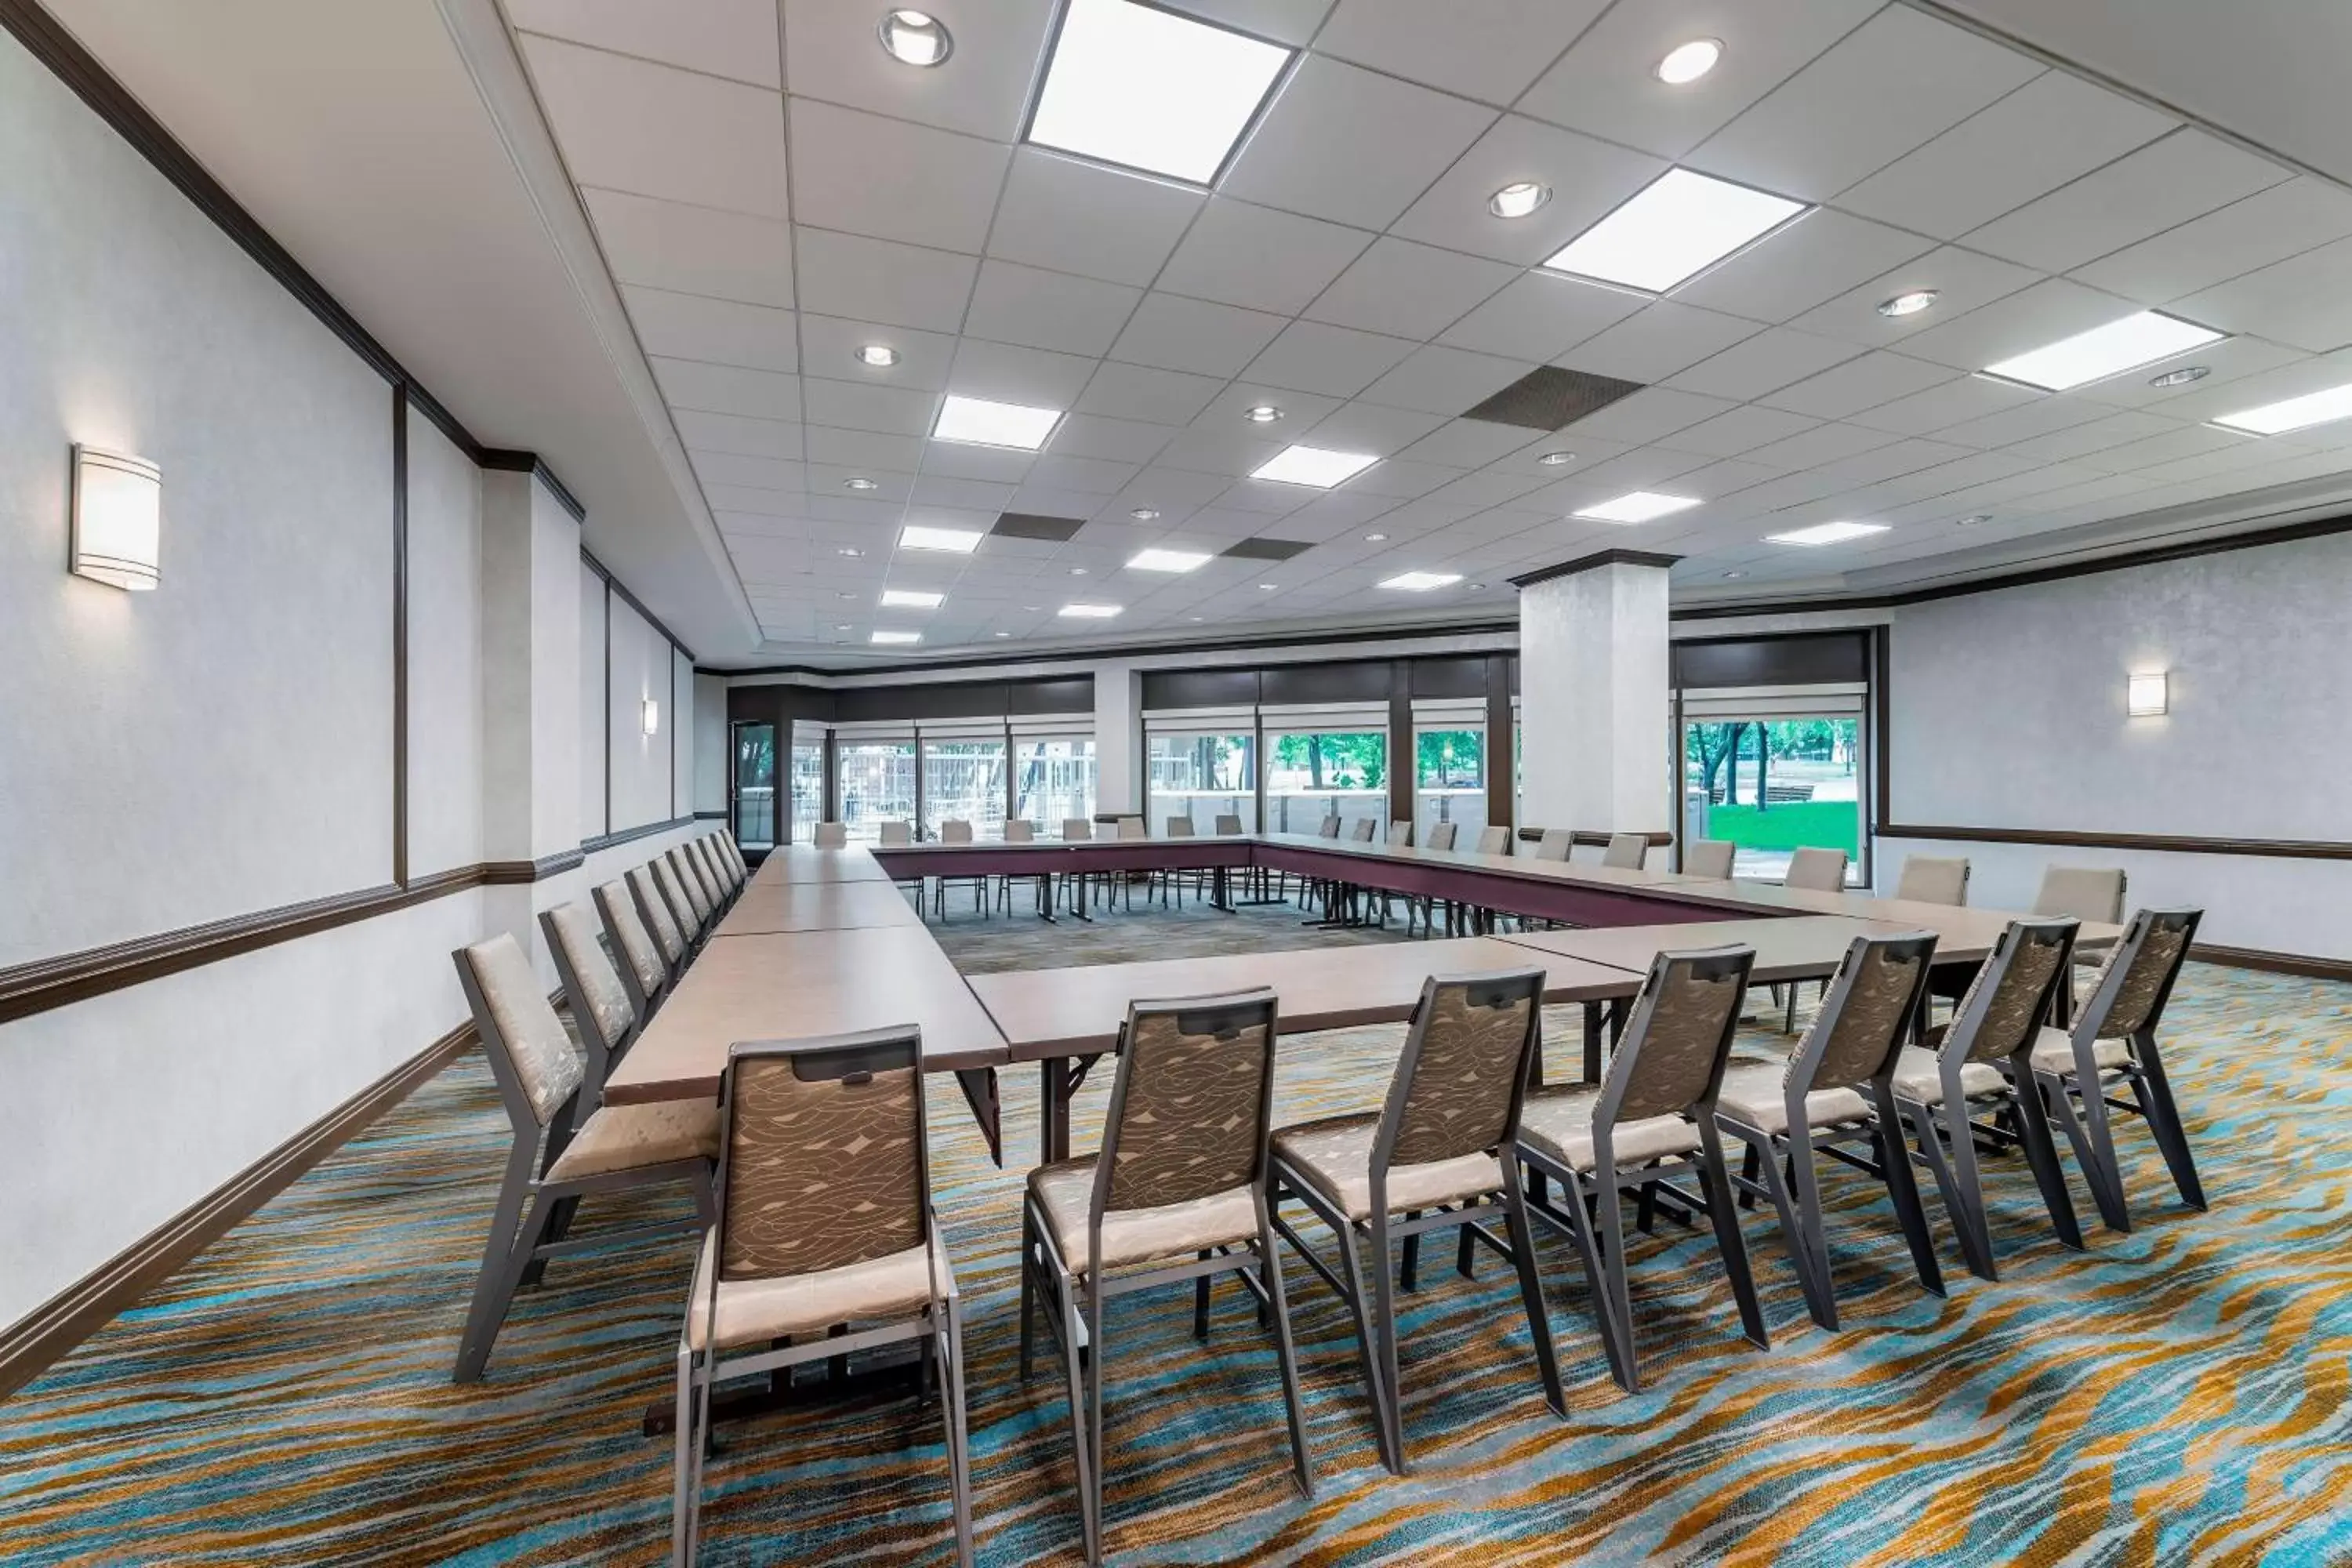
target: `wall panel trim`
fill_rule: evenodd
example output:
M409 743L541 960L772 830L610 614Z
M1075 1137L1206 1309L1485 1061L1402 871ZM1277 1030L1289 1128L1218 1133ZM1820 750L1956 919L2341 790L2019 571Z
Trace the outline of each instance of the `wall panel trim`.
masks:
M2069 830L2042 830L1967 826L1885 824L1876 830L1884 837L2096 848L2133 851L2333 860L2352 858L2352 842L2263 838L2238 838Z

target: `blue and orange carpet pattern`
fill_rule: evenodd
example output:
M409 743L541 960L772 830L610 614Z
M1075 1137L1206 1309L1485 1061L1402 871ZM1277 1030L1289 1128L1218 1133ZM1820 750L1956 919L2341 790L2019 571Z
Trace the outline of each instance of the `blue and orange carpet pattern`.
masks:
M1629 1397L1608 1378L1572 1252L1540 1244L1570 1405L1565 1424L1544 1409L1509 1273L1489 1259L1466 1281L1433 1247L1402 1310L1402 1352L1410 1477L1382 1471L1342 1309L1301 1267L1289 1274L1320 1489L1311 1503L1293 1490L1271 1347L1237 1285L1221 1287L1210 1342L1192 1338L1188 1294L1123 1298L1108 1319L1108 1550L1122 1563L2331 1564L2352 1555L2352 986L2192 965L2165 1035L2213 1207L2200 1215L2178 1204L2144 1126L2122 1123L2136 1231L2100 1231L2075 1174L2089 1251L2058 1247L2021 1162L1993 1162L1987 1177L2002 1280L1969 1277L1932 1195L1950 1298L1921 1294L1874 1184L1853 1173L1827 1175L1843 1331L1812 1327L1768 1212L1745 1215L1775 1348L1746 1345L1710 1244L1669 1224L1634 1246L1634 1305L1647 1387ZM644 1407L667 1395L689 1244L561 1261L515 1305L484 1384L455 1387L447 1374L492 1200L506 1131L486 1066L468 1055L0 1409L0 1562L205 1564L657 1563L668 1551L670 1446L640 1433ZM950 1562L939 1412L895 1392L861 1392L730 1426L710 1468L705 1562L842 1565ZM950 1087L932 1105L939 1203L966 1300L980 1560L997 1565L1076 1562L1079 1538L1061 1380L1049 1356L1029 1384L1017 1379L1014 1251L1021 1173L993 1169ZM1285 1039L1280 1117L1372 1107L1402 1034L1377 1027ZM1019 1075L1004 1086L1015 1165L1034 1146L1034 1086ZM632 1205L584 1209L575 1235L633 1218ZM1192 942L1264 941L1273 923L1249 921ZM1081 1101L1076 1146L1087 1147L1103 1100L1099 1083ZM986 932L953 940L972 967L992 966ZM1055 937L1000 923L1017 949Z

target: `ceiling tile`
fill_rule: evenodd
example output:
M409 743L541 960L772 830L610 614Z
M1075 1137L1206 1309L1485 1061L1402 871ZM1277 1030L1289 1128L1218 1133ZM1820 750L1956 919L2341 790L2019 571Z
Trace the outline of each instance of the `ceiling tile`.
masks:
M2352 193L2313 175L2297 176L2074 270L2078 280L2147 304L2161 305L2352 234Z
M1980 308L1910 336L1902 345L1904 354L1973 371L2136 313L2136 305L2063 279L2049 279Z
M2051 70L1837 197L1839 207L1942 238L1957 237L2175 129L2178 121L2063 70Z
M1285 328L1284 317L1154 291L1146 296L1110 352L1114 357L1131 363L1222 377L1235 375Z
M1568 428L1572 437L1579 440L1588 436L1636 444L1657 440L1732 408L1730 400L1651 385L1599 409Z
M1759 405L1737 407L1658 438L1662 446L1705 455L1728 457L1746 453L1814 427L1822 422L1810 416Z
M1442 416L1353 401L1339 407L1307 430L1291 438L1305 444L1336 450L1391 457L1410 447L1445 422Z
M1927 239L1829 209L1816 209L1700 275L1674 292L1676 300L1766 321L1784 321L1930 248Z
M1514 271L1502 264L1384 237L1354 263L1309 307L1307 315L1313 321L1423 341L1433 337L1512 280Z
M1763 398L1769 406L1836 420L1952 379L1952 370L1881 350L1853 360Z
M2301 365L2326 364L2297 351L2250 335L2240 335L2204 346L2186 360L2208 370L2209 375L2187 386L2159 387L2148 384L2153 376L2116 376L2074 394L2086 402L2129 407L2147 407L2171 416L2194 417L2231 412L2277 399L2254 395L2261 378ZM2323 371L2312 384L2281 392L2281 398L2352 379L2352 371L2341 366Z
M799 461L805 456L801 425L731 415L680 410L672 415L682 442L693 451Z
M1029 483L1076 493L1111 495L1118 492L1139 473L1141 465L1048 454L1034 463L1029 477Z
M1154 460L1156 465L1219 475L1235 479L1253 472L1282 451L1284 441L1264 433L1264 428L1236 421L1213 426L1195 425L1176 436Z
M771 522L781 518L797 518L804 504L804 497L798 489L785 490L716 482L703 477L705 496L724 530L729 527L730 518L755 517ZM701 464L698 462L693 465L700 474Z
M1472 407L1536 368L1528 362L1498 358L1436 345L1422 347L1361 393L1367 401L1452 416Z
M775 218L787 216L782 96L773 91L527 34L520 42L533 81L572 179L581 184Z
M1878 0L1644 0L1639 5L1618 4L1590 28L1517 103L1519 112L1602 136L1665 158L1679 158L1878 9ZM1657 79L1654 68L1670 49L1697 37L1723 39L1726 52L1700 88L1669 86Z
M1647 305L1651 297L1541 272L1531 272L1519 277L1442 333L1438 341L1447 345L1507 356L1540 354L1548 361Z
M1509 103L1606 7L1607 0L1483 0L1470 6L1433 5L1426 0L1342 0L1314 40L1317 51L1484 102Z
M583 188L581 195L593 220L597 239L614 280L782 308L793 305L791 233L782 221L595 188Z
M1873 346L1888 346L2028 287L2042 277L2031 269L1955 247L1940 247L1801 315L1788 324L1799 329ZM1918 290L1934 290L1938 297L1929 310L1894 319L1880 313L1877 306L1899 295Z
M2220 330L2250 332L2312 353L2326 353L2352 342L2352 289L2347 289L2347 278L2352 278L2352 239L2345 239L2308 251L2175 302L2175 313Z
M793 374L649 355L648 362L666 401L672 409L749 416L767 419L797 422L802 416L800 380Z
M698 478L709 485L741 487L770 492L803 490L805 484L804 466L799 462L730 454L689 452L690 463Z
M1142 296L1141 290L1116 284L991 259L982 263L962 329L968 335L1004 342L1097 357L1107 353Z
M1786 470L1809 469L1889 444L1895 437L1861 426L1838 423L1827 423L1743 454L1746 460Z
M1139 287L1150 284L1202 205L1201 192L1163 181L1085 163L1036 148L1016 149L987 250L992 256Z
M1047 450L1055 455L1100 458L1139 463L1149 462L1178 432L1176 427L1076 413L1066 416L1049 440Z
M2285 180L2291 171L2193 128L2185 128L1970 233L1965 238L1970 247L2052 272L2069 270Z
M1309 43L1329 11L1334 0L1160 0L1166 7L1276 42L1297 47Z
M1971 455L1968 448L1943 442L1920 438L1899 439L1815 466L1816 472L1844 486L1864 486L1935 467ZM1858 426L1831 427L1851 430Z
M1549 442L1549 435L1486 421L1456 419L1445 424L1399 454L1403 458L1422 463L1458 468L1477 468L1495 462L1538 441Z
M1210 200L1159 277L1158 289L1235 306L1294 315L1304 308L1370 244L1374 237L1363 231L1218 196Z
M857 384L811 377L803 384L808 422L891 435L927 436L940 400L935 394L912 389Z
M1822 202L2041 74L2042 67L2018 53L1906 6L1890 5L1696 149L1685 162L1699 169L1790 196Z
M825 315L952 333L960 330L979 263L973 258L823 230L802 228L795 231L801 299L805 309Z
M1774 327L1751 336L1668 378L1667 385L1748 402L1860 354L1860 346L1847 342Z
M927 0L928 10L948 26L955 42L952 69L911 69L889 57L877 43L877 13L828 0L783 0L784 56L792 90L908 121L1009 142L1017 137L1053 6L1050 0ZM668 17L670 6L646 7L639 0L603 0ZM760 5L770 12L772 58L773 0L729 0L730 4Z
M1080 412L1163 425L1187 425L1223 387L1216 378L1106 361L1098 367L1075 407Z
M862 470L884 469L911 474L919 467L923 455L923 441L919 437L814 426L804 428L803 438L807 459L812 465L853 468Z
M1414 351L1416 345L1409 341L1302 321L1291 323L1246 369L1248 379L1269 385L1344 398L1352 396Z
M792 211L800 225L977 254L986 240L1010 152L1005 145L845 109L796 96L791 100ZM877 178L877 170L888 170L888 178Z
M1757 322L1662 299L1559 356L1555 363L1564 367L1642 383L1659 382L1760 331Z
M1935 434L1945 439L1956 439L1950 430L1985 416L2028 404L2048 395L2020 385L1980 376L1965 376L1845 416L1853 422L1895 434L1910 436Z
M1221 186L1228 194L1263 205L1366 228L1385 228L1494 121L1496 110L1315 55L1308 55L1279 96Z
M944 390L958 339L948 334L803 313L798 321L804 372L827 377L934 391ZM879 343L898 352L898 363L884 369L866 365L855 357L859 347Z
M641 343L648 354L789 373L799 369L794 313L766 307L636 287L625 287L621 290Z
M1030 406L1066 410L1072 407L1094 374L1097 362L1087 357L965 338L960 345L948 388L957 395Z
M772 89L780 88L777 14L772 0L703 0L656 8L630 0L511 0L503 7L513 26L522 32L541 34L710 75L738 79Z
M1937 433L1941 439L1974 448L2002 447L2108 416L2114 409L2065 394L2045 394L2029 397L2016 405L1955 425ZM1985 378L1969 377L1972 383Z
M2009 450L2017 457L2041 463L2075 460L2101 451L2183 428L2180 421L2138 411L2129 411L2014 444Z
M1497 121L1395 222L1392 234L1525 267L1543 261L1666 170L1663 161L1519 116L1507 115ZM1548 187L1551 197L1532 214L1515 219L1496 217L1488 202L1504 186L1526 180Z
M1461 477L1464 470L1458 466L1415 460L1406 455L1420 452L1444 435L1447 426L1407 447L1398 456L1385 460L1349 480L1349 489L1402 500L1411 500L1425 496Z

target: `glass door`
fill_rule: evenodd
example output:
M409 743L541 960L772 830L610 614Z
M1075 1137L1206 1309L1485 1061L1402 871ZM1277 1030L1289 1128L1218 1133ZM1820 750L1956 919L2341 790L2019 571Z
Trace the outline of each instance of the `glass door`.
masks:
M731 725L733 762L731 801L732 826L738 844L746 849L772 847L776 841L776 729L772 723L738 722Z

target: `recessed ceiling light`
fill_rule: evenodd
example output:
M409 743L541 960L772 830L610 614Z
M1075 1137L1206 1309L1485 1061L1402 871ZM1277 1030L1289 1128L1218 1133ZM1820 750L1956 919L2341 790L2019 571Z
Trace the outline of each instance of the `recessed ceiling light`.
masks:
M1383 589L1413 592L1426 592L1462 582L1461 574L1414 571L1395 575L1380 583L1378 586Z
M1101 619L1114 617L1121 612L1122 605L1084 603L1073 603L1063 605L1058 612L1059 616L1069 618Z
M1379 542L1386 541L1388 536L1385 532L1372 531L1363 535L1364 541L1371 542Z
M2188 384L2206 377L2210 373L2208 366L2193 365L2160 374L2151 378L2148 384L2151 387L2167 388Z
M854 477L844 481L845 488L850 490L862 492L872 491L878 489L878 482L872 479L862 477Z
M900 355L895 348L881 343L868 343L856 348L854 356L857 363L871 368L890 368L899 362Z
M1721 574L1722 579L1730 580L1744 578L1747 574L1741 571L1730 571Z
M1328 489L1334 487L1379 460L1376 455L1349 453L1294 444L1257 468L1251 477L1257 479Z
M1063 20L1026 140L1032 142L1200 184L1211 183L1294 55L1286 48L1132 0L1072 0Z
M1546 466L1563 466L1575 460L1576 453L1565 450L1554 450L1541 455L1538 459L1540 464Z
M1062 416L1062 411L950 395L944 399L931 435L935 440L1000 447L1034 451L1042 447Z
M1191 572L1206 563L1212 558L1206 553L1168 549L1146 549L1129 559L1126 565L1132 570L1180 574Z
M943 602L943 595L937 592L898 589L886 589L880 594L879 604L885 607L935 608Z
M1203 622L1205 617L1198 616L1187 616L1188 621L1194 624L1200 624Z
M1483 591L1487 585L1482 583L1473 583L1466 585L1470 591Z
M2156 311L2143 311L1986 367L1984 374L2053 391L2084 384L2218 341L2223 333Z
M952 52L953 39L945 26L926 13L914 9L894 8L885 13L879 29L880 40L887 52L900 62L918 67L934 67L945 61Z
M918 632L891 630L875 630L870 635L869 641L876 645L913 645L921 642L921 634Z
M1639 524L1698 505L1699 500L1637 490L1591 507L1577 510L1573 515L1581 519L1624 524Z
M2259 435L2273 435L2352 416L2352 383L2326 390L2218 417L2212 422L2229 428Z
M1129 515L1138 521L1148 521L1157 520L1161 514L1158 510L1147 507L1134 509Z
M863 550L854 547L841 547L836 553L845 557L856 558L862 557Z
M1887 531L1886 525L1850 521L1833 521L1768 536L1766 542L1800 546L1823 546Z
M1994 514L1971 514L1955 520L1954 527L1972 527L1992 521Z
M898 542L899 548L907 550L946 552L968 554L974 552L983 537L981 532L908 524L902 530Z
M1280 420L1284 416L1283 411L1275 405L1258 405L1244 410L1244 417L1251 423L1266 424Z
M1699 38L1680 45L1663 58L1655 68L1656 78L1669 85L1681 86L1697 80L1712 70L1724 52L1721 41L1714 38Z
M835 623L835 629L838 631L847 631L853 628L850 623Z
M1489 209L1494 216L1508 220L1528 216L1548 202L1551 195L1550 189L1538 183L1523 181L1508 184L1499 189L1490 197Z
M1069 574L1076 576L1083 576L1088 574L1088 569L1081 566L1075 566L1068 569Z
M1009 638L1012 634L1007 631L999 630L992 633L992 636L996 638Z
M850 600L858 596L849 591L840 591L836 593L836 598L844 600Z
M1544 262L1545 268L1654 292L1665 291L1808 209L1804 204L1679 168L1671 169Z
M1934 289L1916 289L1896 295L1880 303L1875 309L1883 316L1898 319L1921 312L1932 306L1939 297L1938 291Z
M1276 591L1278 584L1272 583L1262 583L1256 585L1262 591Z

